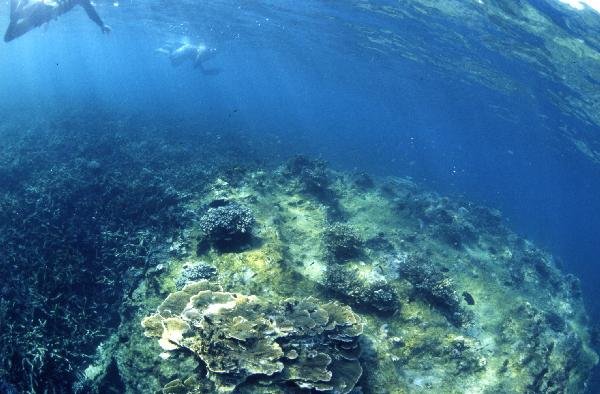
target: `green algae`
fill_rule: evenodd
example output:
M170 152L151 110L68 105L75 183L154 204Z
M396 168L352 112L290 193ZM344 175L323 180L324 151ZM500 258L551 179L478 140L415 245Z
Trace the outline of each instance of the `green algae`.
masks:
M122 307L122 314L127 317L112 338L103 345L96 363L90 366L92 385L108 384L102 371L113 361L118 367L120 382L128 393L149 392L216 392L206 377L206 364L172 348L168 358L157 341L145 338L140 322L155 311L175 290L175 282L185 263L202 261L217 267L219 286L227 292L256 296L274 303L293 297L300 299L313 297L323 304L337 298L342 302L353 302L327 288L326 273L331 263L350 271L363 283L380 277L392 286L397 296L397 308L386 314L367 305L352 306L363 325L360 362L363 372L357 384L365 393L409 393L427 390L444 393L525 392L582 392L589 371L598 359L590 347L585 315L576 280L559 272L551 257L502 226L498 212L428 193L405 179L386 179L371 187L357 187L349 174L328 172L327 193L307 192L300 183L277 171L270 173L261 171L249 174L235 186L217 180L210 192L189 205L200 211L214 199L223 198L250 206L257 218L252 240L243 250L226 254L213 249L196 254L198 231L192 226L179 241L187 248L184 256L165 263L161 269L151 270ZM401 262L416 257L440 273L445 291L461 311L469 312L470 320L457 324L445 309L416 288L423 285L402 273ZM331 262L324 238L327 226L342 220L356 229L364 243L360 254L341 262ZM459 245L449 242L439 229L443 223L445 231L471 229L471 236L462 238ZM283 392L266 379L260 389L238 386L238 392ZM464 299L464 291L472 297L472 303ZM301 370L289 369L289 377ZM243 328L236 337L245 338Z

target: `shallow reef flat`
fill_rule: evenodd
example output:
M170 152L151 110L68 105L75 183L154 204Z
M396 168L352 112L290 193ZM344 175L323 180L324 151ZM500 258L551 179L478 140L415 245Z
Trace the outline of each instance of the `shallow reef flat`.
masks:
M78 381L80 392L167 393L287 393L313 392L334 393L582 393L589 373L599 359L590 346L586 317L577 278L561 273L554 258L503 226L499 212L467 202L449 199L424 190L405 178L372 179L368 174L333 172L323 162L299 156L275 170L251 170L232 183L219 177L204 194L187 202L186 212L194 218L180 236L169 240L170 258L149 269L120 307L122 325L99 347L95 358Z

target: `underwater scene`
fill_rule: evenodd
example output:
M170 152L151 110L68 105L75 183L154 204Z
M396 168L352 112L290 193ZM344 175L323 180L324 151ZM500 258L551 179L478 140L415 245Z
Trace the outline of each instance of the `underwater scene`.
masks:
M361 394L525 394L600 393L600 0L110 0L10 0L0 2L0 23L4 41L0 45L0 394L115 394L288 393Z

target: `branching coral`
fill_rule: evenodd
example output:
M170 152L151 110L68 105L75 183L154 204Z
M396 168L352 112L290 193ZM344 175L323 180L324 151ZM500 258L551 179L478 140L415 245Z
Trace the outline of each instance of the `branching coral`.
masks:
M202 236L201 243L206 242L211 243L220 250L235 249L247 243L251 239L251 235L252 228L255 222L255 218L251 210L247 207L234 202L229 202L217 207L210 207L200 219L199 226L202 232Z
M346 261L360 256L364 242L356 230L350 225L342 223L334 223L334 224L327 226L323 234L323 241L326 249L326 253L330 255L333 260L340 261Z
M203 190L219 169L235 166L242 159L247 167L254 163L251 151L237 138L206 138L206 134L173 124L158 125L155 117L144 120L142 116L125 120L118 115L98 114L97 109L90 113L58 113L59 121L46 120L29 125L5 123L0 133L0 239L2 245L0 298L11 303L0 320L0 376L14 383L19 392L72 392L77 373L89 359L99 343L119 324L122 303L144 277L144 272L169 258L171 241L180 237L180 230L192 217L183 205L193 194ZM224 144L246 153L241 158Z
M326 279L324 284L327 290L332 292L343 300L354 306L370 309L379 312L392 312L396 310L400 307L398 296L393 288L389 283L382 279L373 281L367 281L358 279L355 271L340 265L330 265L327 270Z
M165 252L162 243L182 225L181 195L157 174L144 170L144 164L129 156L128 143L111 133L87 137L83 134L60 129L60 133L48 132L47 137L22 141L24 151L3 151L2 155L23 155L20 165L24 178L11 190L0 193L0 236L5 264L0 267L0 273L5 279L1 296L15 303L8 314L0 322L0 373L5 372L17 384L20 391L42 391L49 386L60 392L69 392L75 379L75 371L118 319L115 304L121 301L124 293L137 283L144 268L157 262ZM91 158L102 156L103 160L90 167Z
M408 256L399 263L398 266L401 276L408 280L413 286L416 295L422 297L446 316L449 321L456 325L461 325L469 322L472 318L471 314L462 307L459 295L454 287L453 281L438 268L421 256Z
M325 161L310 159L305 156L299 155L289 161L286 166L285 171L287 174L295 178L299 183L304 191L318 195L325 194L328 187L329 187L330 181L327 171L327 165Z
M176 285L177 289L181 290L185 285L191 282L196 281L203 279L210 279L214 278L217 274L217 268L209 264L201 263L191 264L184 267L176 281Z

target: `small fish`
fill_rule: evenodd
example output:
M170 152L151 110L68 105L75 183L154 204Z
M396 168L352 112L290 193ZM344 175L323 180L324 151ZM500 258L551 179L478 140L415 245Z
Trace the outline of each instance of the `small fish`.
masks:
M465 291L462 294L464 298L468 305L474 305L475 303L475 301L473 297L469 292Z

